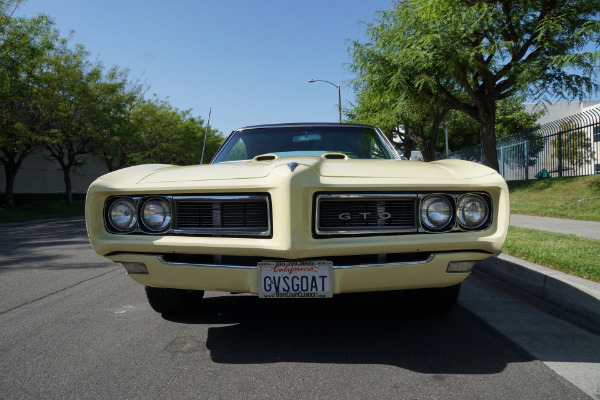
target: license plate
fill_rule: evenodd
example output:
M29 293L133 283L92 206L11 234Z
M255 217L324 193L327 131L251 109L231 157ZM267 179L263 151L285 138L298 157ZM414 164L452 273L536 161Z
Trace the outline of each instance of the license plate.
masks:
M328 261L321 260L317 261L263 261L258 263L259 275L259 297L264 298L325 298L332 297L332 262Z

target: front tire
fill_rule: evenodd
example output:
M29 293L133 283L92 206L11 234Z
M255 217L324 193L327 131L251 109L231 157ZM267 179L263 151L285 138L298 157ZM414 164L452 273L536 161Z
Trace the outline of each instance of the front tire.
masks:
M410 291L410 296L420 311L432 314L444 314L450 312L456 304L460 293L460 282L459 284L447 287L439 288L429 288L413 290Z
M205 291L191 291L179 289L145 287L146 294L149 304L157 312L163 314L189 314L198 311Z

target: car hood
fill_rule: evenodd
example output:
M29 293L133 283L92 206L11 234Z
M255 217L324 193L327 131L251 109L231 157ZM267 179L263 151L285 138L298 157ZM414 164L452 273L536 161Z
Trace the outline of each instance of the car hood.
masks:
M355 159L337 160L330 160L319 157L303 157L283 157L265 161L246 160L204 165L188 166L156 165L143 165L127 168L104 175L101 179L123 182L148 184L172 182L188 182L260 178L268 176L276 169L281 168L290 173L294 173L299 166L305 166L301 170L311 169L317 174L323 177L356 178L402 178L446 180L465 179L475 178L495 173L494 170L475 163L457 160L446 160L431 162L414 162L403 160L359 160ZM296 168L292 167L297 164Z

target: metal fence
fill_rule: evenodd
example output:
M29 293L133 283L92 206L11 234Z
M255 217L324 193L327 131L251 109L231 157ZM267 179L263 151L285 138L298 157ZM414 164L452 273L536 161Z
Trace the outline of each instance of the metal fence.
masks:
M497 148L500 172L506 180L526 180L544 176L582 176L600 173L600 107L596 107L575 115L543 125L539 129L517 133L497 140ZM438 159L463 159L483 163L481 144L438 157Z

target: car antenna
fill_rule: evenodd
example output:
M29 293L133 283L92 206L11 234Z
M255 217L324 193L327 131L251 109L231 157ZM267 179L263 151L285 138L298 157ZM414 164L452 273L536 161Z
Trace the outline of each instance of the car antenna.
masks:
M199 164L203 164L203 161L205 150L207 138L209 131L210 120L212 109L212 107L210 107L209 112L209 114L206 128L204 137L203 150L202 148L201 163Z

